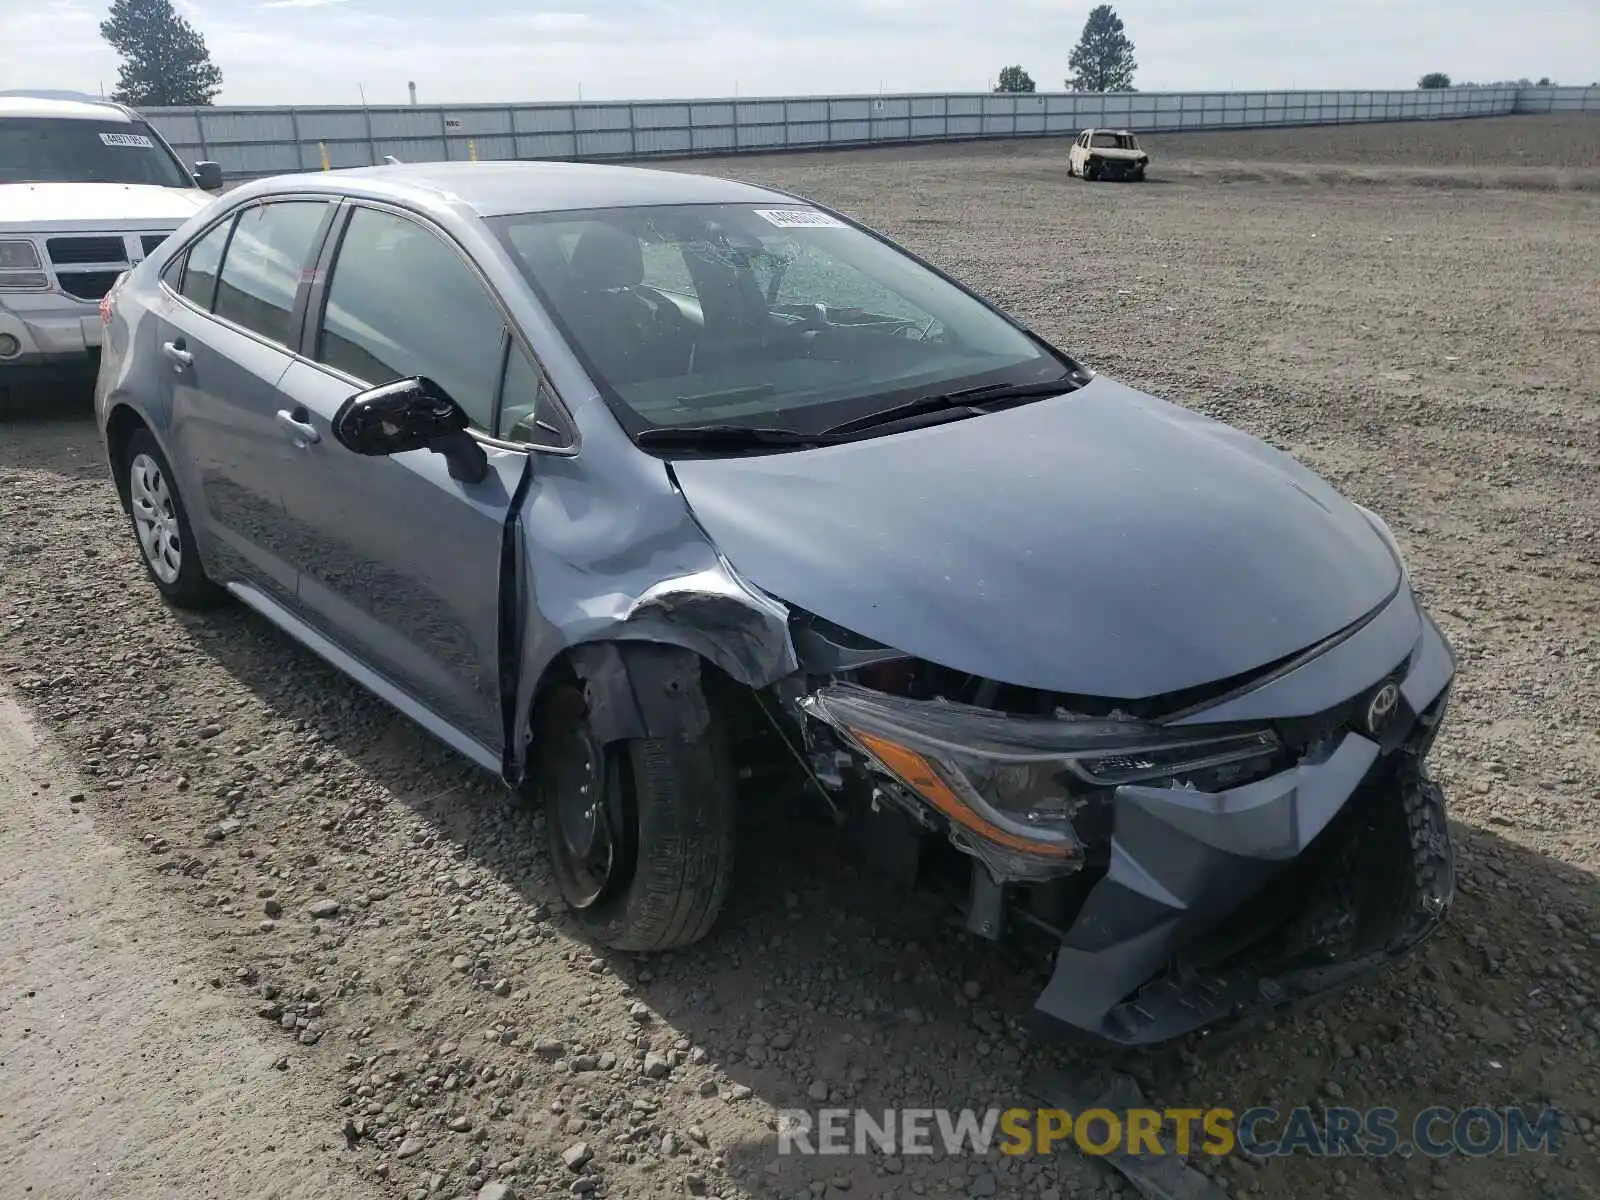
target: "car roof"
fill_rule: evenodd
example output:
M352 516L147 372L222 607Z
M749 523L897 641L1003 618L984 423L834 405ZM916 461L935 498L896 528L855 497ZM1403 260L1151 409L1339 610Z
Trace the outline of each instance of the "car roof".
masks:
M111 101L103 101L88 97L73 99L63 93L39 94L0 92L0 118L13 117L75 119L109 122L131 123L134 118L127 110Z
M688 204L757 203L796 204L794 198L765 188L706 175L651 168L545 161L414 163L279 176L242 186L240 194L264 195L281 192L322 192L426 207L441 204L467 209L481 217L600 208Z

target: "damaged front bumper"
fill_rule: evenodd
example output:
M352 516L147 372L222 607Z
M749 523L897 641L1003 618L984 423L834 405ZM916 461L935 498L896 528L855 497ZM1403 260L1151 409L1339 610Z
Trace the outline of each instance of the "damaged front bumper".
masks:
M1096 1039L1127 1045L1149 1044L1307 1001L1407 957L1444 921L1454 896L1454 863L1443 794L1408 751L1370 772L1301 854L1287 860L1244 853L1225 827L1239 821L1289 827L1336 797L1374 747L1347 748L1317 768L1329 777L1258 803L1259 796L1229 798L1197 821L1193 810L1163 812L1135 797L1122 802L1110 871L1096 886L1062 941L1051 978L1035 1005L1040 1016Z
M1454 663L1443 637L1407 596L1394 612L1409 612L1414 643L1399 667L1327 710L1280 721L1153 726L1120 718L1019 719L958 704L886 697L849 684L825 686L801 703L809 716L833 728L868 771L872 810L892 809L924 831L943 834L972 860L969 928L993 938L1009 924L1045 929L1057 941L1051 977L1036 1003L1036 1015L1059 1030L1117 1044L1144 1045L1258 1015L1317 996L1406 957L1444 921L1454 894L1454 862L1443 796L1423 765L1445 711ZM1339 676L1400 624L1388 614L1307 670ZM1055 764L1051 787L1037 783L1042 761ZM1261 704L1256 696L1218 708L1222 712ZM1048 749L1057 729L1073 748ZM1279 685L1285 695L1307 681L1292 677Z

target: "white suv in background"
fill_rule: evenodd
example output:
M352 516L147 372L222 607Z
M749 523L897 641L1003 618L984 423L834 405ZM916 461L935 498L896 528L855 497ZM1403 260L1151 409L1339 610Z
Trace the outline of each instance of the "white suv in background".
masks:
M209 203L223 181L216 163L197 163L191 172L154 129L128 107L88 97L67 100L59 94L21 94L0 92L0 394L14 384L60 378L93 380L102 328L98 305L119 275L141 261L172 232Z

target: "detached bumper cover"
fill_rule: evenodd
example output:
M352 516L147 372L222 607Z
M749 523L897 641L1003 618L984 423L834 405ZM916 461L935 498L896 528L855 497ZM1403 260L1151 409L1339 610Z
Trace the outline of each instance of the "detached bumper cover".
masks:
M1444 921L1454 897L1454 861L1443 795L1422 766L1444 708L1451 672L1448 649L1430 621L1401 689L1403 700L1383 735L1365 736L1348 728L1290 770L1233 790L1212 794L1166 788L1122 787L1115 795L1110 863L1063 937L1051 978L1036 1003L1036 1014L1066 1031L1117 1044L1142 1045L1254 1016L1330 991L1410 955Z
M1064 946L1051 981L1036 1004L1040 1014L1104 1041L1127 1045L1151 1044L1194 1031L1255 1017L1335 990L1411 955L1444 921L1454 897L1454 862L1442 792L1417 766L1406 766L1395 781L1349 809L1336 847L1315 864L1317 893L1286 923L1246 949L1217 963L1204 962L1204 941L1133 992L1095 1011L1086 984L1105 962L1102 955ZM1297 890L1304 894L1303 881L1279 878L1246 904L1251 911L1272 915ZM1115 959L1138 963L1141 948L1168 945L1168 926L1118 948Z

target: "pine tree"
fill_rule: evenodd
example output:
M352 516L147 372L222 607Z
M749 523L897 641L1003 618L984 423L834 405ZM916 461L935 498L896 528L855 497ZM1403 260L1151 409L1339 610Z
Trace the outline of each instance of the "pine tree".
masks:
M1069 64L1075 74L1065 82L1069 90L1093 92L1133 91L1132 82L1137 65L1134 56L1134 45L1126 35L1123 22L1110 5L1102 4L1090 11L1079 42L1070 55Z
M209 105L222 86L222 74L211 59L202 36L174 10L171 0L112 0L108 18L100 26L101 35L123 58L114 100L137 107L190 106Z

